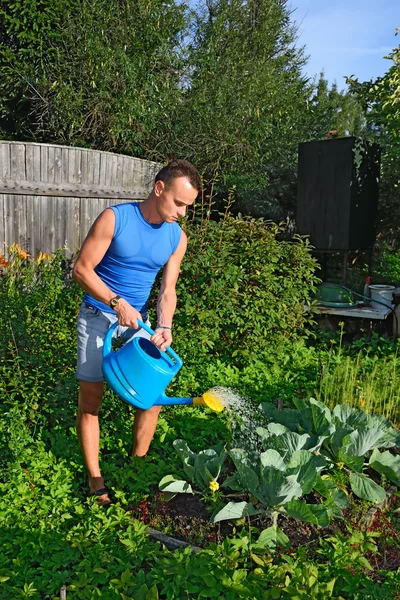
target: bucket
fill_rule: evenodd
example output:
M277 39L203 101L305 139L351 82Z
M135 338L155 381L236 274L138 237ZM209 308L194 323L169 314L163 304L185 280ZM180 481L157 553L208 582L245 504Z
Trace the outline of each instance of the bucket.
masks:
M395 291L395 286L391 285L377 284L369 285L370 294L371 298L371 307L384 312L385 309L382 303L388 307L386 308L392 308L394 291Z

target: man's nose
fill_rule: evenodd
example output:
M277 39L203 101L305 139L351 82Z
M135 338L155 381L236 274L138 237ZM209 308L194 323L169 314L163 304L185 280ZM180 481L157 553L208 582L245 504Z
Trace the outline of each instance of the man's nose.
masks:
M180 217L184 217L186 213L186 207L183 207L178 209L178 216Z

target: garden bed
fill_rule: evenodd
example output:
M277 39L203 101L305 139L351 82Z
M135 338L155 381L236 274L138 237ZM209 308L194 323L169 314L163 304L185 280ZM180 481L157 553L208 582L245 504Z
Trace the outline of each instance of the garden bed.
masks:
M354 530L378 533L376 540L378 549L377 555L371 552L367 555L376 577L379 577L379 570L395 570L400 568L400 547L396 540L398 534L395 527L400 525L400 518L396 518L396 510L400 508L400 496L393 493L390 501L371 508L366 504L353 499L348 508L343 510L343 520L335 519L325 528L320 528L312 524L299 521L289 516L283 515L279 518L279 527L290 540L290 546L285 552L289 554L302 547L307 549L312 557L318 547L320 539L326 539L338 535L349 536L349 526ZM238 522L224 521L215 524L210 521L211 512L198 495L178 494L171 500L165 501L161 494L156 493L152 501L144 500L135 508L131 507L132 517L138 518L151 527L174 539L203 549L211 542L222 543L226 537L236 534L241 530L251 530L251 535L255 538L264 530L272 525L272 519L264 515L251 517L244 524L245 518ZM319 501L315 496L310 494L306 500L311 503ZM282 549L278 546L277 555L281 555Z

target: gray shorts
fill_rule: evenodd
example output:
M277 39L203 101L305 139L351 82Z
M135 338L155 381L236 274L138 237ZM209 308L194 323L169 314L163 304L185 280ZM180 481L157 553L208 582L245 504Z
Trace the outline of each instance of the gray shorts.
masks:
M103 312L98 309L82 304L79 312L77 324L77 367L75 375L79 380L90 382L100 382L104 380L101 369L103 344L105 336L111 325L117 321L117 314ZM136 336L150 338L150 334L140 328L135 330L134 328L118 326L113 333L113 338L121 338L125 343ZM150 326L149 319L146 317L145 324Z

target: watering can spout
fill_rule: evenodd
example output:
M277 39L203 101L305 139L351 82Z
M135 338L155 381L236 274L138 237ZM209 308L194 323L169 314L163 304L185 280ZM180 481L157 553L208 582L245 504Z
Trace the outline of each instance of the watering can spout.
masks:
M185 405L189 405L193 404L193 398L186 398L168 397L163 392L155 402L154 405L159 406Z
M153 405L161 406L186 405L192 405L205 406L216 412L221 412L224 408L224 406L220 399L215 394L209 391L199 397L189 398L185 398L169 397L162 393Z
M211 390L206 392L201 396L193 399L193 405L200 405L205 406L216 412L221 412L225 407L221 399L216 393Z

